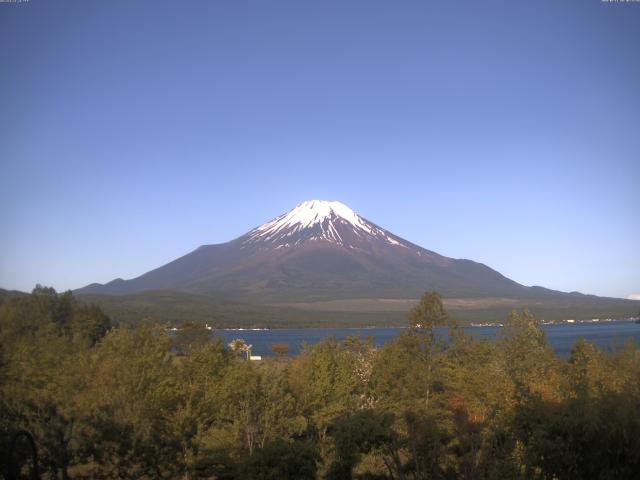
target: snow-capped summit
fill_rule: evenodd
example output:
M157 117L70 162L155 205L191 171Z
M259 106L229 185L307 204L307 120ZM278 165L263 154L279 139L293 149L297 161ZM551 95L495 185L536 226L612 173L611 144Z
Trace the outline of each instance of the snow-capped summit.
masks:
M270 248L282 248L296 246L309 241L324 241L351 248L365 248L365 244L371 240L380 241L393 245L408 247L400 239L365 219L343 203L336 201L311 200L303 202L288 212L250 231L244 243L248 245L266 241Z
M317 223L321 223L326 219L336 216L350 223L355 227L368 230L366 223L349 207L340 202L336 201L310 200L301 203L291 210L272 221L258 228L258 229L275 227L279 228L296 225L299 225L304 228L309 227Z

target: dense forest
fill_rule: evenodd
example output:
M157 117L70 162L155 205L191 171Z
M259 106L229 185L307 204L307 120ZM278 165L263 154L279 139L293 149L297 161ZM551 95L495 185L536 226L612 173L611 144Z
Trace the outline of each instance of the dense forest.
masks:
M197 324L186 325L173 337L163 327L146 324L135 327L114 325L99 307L79 303L69 292L60 294L50 288L36 287L31 295L6 298L0 307L0 446L3 477L28 475L35 457L27 439L35 440L40 478L217 479L633 479L640 473L640 348L631 342L608 353L584 341L577 341L568 359L558 358L547 343L538 320L527 311L515 311L507 318L500 338L493 342L471 338L448 316L437 293L427 293L407 318L411 328L379 349L363 338L350 338L339 344L334 338L305 349L298 357L289 358L285 344L273 347L277 355L255 363L218 341L210 341L210 332ZM431 327L448 324L449 338L438 338Z

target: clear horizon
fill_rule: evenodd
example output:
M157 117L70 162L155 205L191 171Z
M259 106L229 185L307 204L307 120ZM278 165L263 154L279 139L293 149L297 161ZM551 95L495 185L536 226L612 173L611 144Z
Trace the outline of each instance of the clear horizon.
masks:
M0 40L4 46L0 84L0 157L1 179L0 288L30 291L37 282L61 290L141 275L203 245L227 242L310 199L337 200L399 237L446 256L476 260L522 284L622 298L640 294L640 54L640 4L571 0L528 3L463 1L452 4L416 2L205 2L33 1L0 4Z

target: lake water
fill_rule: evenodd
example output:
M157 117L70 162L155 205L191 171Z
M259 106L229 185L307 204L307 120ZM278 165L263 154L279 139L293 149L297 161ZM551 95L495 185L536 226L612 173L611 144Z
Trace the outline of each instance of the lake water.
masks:
M302 345L306 343L312 345L333 336L341 341L348 336L372 337L375 345L380 346L396 337L403 329L397 328L311 328L307 329L238 330L216 330L214 336L221 337L227 345L231 340L240 338L253 345L252 355L272 356L271 345L275 343L287 343L290 348L290 355L295 355L299 353ZM625 340L632 339L640 345L640 325L629 321L614 321L616 322L563 324L546 325L542 327L546 332L548 341L558 355L562 357L568 357L573 344L581 337L605 349L612 349L623 344ZM495 338L502 327L466 327L466 331L477 337ZM435 330L441 335L446 336L447 328L439 328Z

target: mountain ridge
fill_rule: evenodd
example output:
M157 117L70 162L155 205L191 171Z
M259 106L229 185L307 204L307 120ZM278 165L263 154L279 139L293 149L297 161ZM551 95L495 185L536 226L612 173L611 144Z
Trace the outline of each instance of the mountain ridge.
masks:
M540 287L525 287L483 264L467 259L449 258L412 243L371 222L340 202L313 200L301 203L291 210L226 243L201 246L181 257L130 280L115 279L105 284L91 284L75 291L81 294L130 294L153 290L172 290L255 303L267 303L379 297L417 298L426 290L438 290L446 297L482 297L537 298L564 297L577 294L556 291Z

